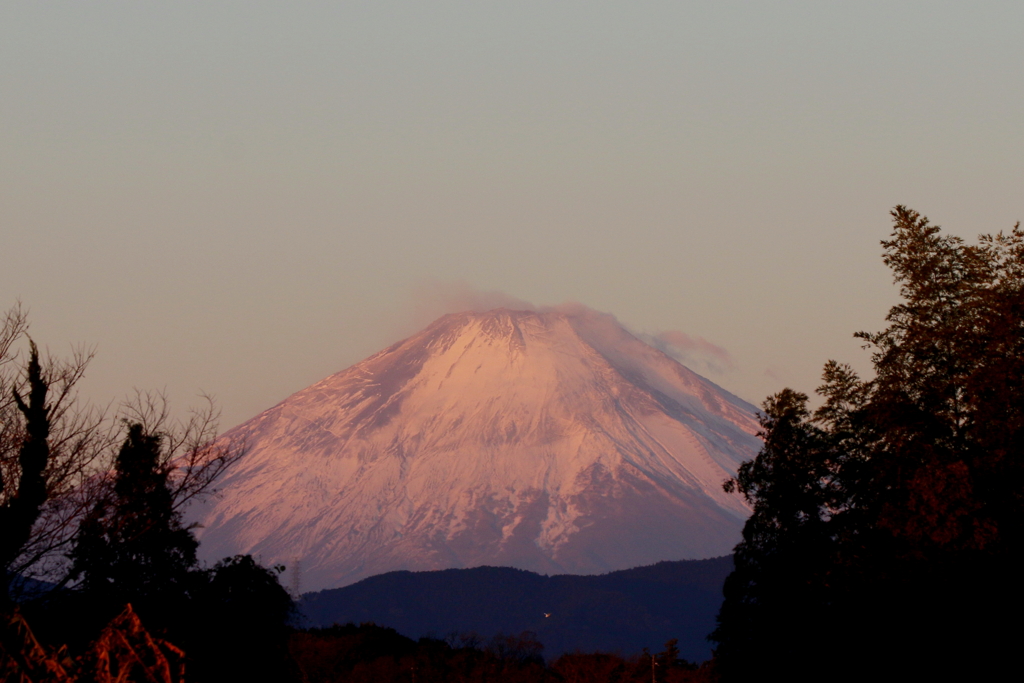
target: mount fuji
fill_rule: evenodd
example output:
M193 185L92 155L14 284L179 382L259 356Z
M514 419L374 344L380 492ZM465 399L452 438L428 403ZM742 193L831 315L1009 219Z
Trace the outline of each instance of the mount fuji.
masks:
M223 435L247 442L249 451L218 482L219 493L189 510L189 520L197 523L201 557L208 560L251 552L264 563L300 564L303 591L339 587L382 572L501 565L545 573L601 573L671 559L713 557L731 553L750 510L739 496L722 491L722 482L758 452L756 409L631 334L612 317L580 306L537 311L496 310L445 315L421 332L303 390Z

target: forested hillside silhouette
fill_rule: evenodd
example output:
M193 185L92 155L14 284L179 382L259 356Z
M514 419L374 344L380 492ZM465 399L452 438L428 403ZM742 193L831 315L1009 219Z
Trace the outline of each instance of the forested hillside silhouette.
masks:
M298 605L310 626L326 627L335 624L373 622L387 625L412 638L472 632L485 639L499 633L533 632L544 645L548 658L575 651L636 653L676 638L682 658L700 662L710 658L710 644L705 637L713 628L722 599L722 584L732 569L731 557L665 563L593 576L560 575L545 576L518 569L493 567L422 572L392 572L367 579L351 586L306 594Z

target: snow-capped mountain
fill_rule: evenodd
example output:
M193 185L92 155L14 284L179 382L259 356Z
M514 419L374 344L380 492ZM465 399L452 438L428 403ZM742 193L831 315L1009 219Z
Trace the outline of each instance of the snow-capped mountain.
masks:
M238 553L253 553L265 564L301 562L303 591L340 586L389 570L507 565L544 573L598 573L671 559L712 557L732 551L749 510L741 499L722 490L722 482L759 449L754 408L633 336L611 316L579 307L537 312L502 309L446 315L421 332L299 392L226 434L225 438L245 438L251 450L218 481L219 494L190 510L189 518L199 523L200 553L208 561Z

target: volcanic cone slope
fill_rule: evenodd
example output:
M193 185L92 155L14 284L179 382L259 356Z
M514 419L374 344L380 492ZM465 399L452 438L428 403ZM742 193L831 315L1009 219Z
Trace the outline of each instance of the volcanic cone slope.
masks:
M341 586L384 571L506 565L544 573L600 573L669 559L713 557L731 552L749 511L741 499L722 490L722 482L759 449L754 408L628 333L612 316L580 308L540 312L501 310L445 315L420 333L297 393L225 435L246 440L251 448L219 481L220 494L191 510L206 559L251 552L265 563L301 564L303 591Z

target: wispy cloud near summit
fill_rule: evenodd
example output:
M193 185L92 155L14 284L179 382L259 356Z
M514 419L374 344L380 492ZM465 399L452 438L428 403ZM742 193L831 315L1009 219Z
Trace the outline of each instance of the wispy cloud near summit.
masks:
M497 290L483 291L464 281L431 279L422 281L413 289L407 305L406 323L402 326L408 334L414 333L445 314L469 311L485 311L503 307L515 310L539 310L534 304Z
M734 365L731 355L726 349L699 336L692 336L684 332L676 330L670 330L657 333L654 338L668 347L671 354L690 361L697 360L719 372L724 372L732 370Z
M534 304L497 290L484 291L476 288L464 281L429 280L424 282L413 292L413 304L416 309L431 316L431 320L444 314L466 311L485 311L503 307L516 310L538 310Z
M420 282L411 294L403 327L404 336L416 332L445 314L469 311L485 311L501 308L516 310L547 311L558 311L572 315L580 315L599 312L583 304L575 302L566 302L556 305L539 305L497 290L481 290L464 281L432 279ZM677 330L670 330L649 334L632 331L634 335L683 363L701 371L722 374L734 369L733 357L725 348L702 337Z

